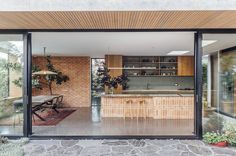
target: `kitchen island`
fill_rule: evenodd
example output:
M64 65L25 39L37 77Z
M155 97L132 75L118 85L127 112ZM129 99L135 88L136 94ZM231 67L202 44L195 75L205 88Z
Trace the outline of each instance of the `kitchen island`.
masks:
M145 118L150 117L156 119L194 119L194 94L108 94L102 96L101 101L101 117L120 117L127 118L125 117L136 118Z

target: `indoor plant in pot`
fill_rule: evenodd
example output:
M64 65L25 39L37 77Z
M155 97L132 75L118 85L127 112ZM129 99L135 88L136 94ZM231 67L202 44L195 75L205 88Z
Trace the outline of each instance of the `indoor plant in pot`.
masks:
M212 145L219 147L224 147L228 146L228 137L225 133L213 132L208 132L204 134L203 137L203 141Z
M122 86L123 89L125 89L129 86L127 86L127 82L129 81L128 76L125 74L124 74L117 76L111 76L110 71L107 67L105 63L103 63L103 67L98 69L98 75L100 78L98 83L105 87L107 87L108 93L109 94L113 94L114 90L118 88L119 85Z

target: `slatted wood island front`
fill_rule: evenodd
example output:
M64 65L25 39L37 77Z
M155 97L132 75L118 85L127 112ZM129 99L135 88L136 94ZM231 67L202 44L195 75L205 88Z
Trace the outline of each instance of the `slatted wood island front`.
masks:
M101 117L120 117L127 118L125 117L134 118L145 118L150 117L156 119L194 119L194 98L193 94L160 94L150 95L142 94L144 95L130 94L115 94L111 95L106 95L102 96L101 101Z

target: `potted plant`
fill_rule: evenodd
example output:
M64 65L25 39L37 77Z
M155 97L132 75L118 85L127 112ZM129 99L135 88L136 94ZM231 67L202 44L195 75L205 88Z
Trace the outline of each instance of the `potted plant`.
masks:
M226 122L224 122L224 130L223 128L224 133L228 136L228 143L232 146L236 146L236 124L234 122L228 121Z
M204 134L203 137L203 141L210 144L214 146L220 147L224 147L228 146L228 135L227 135L224 133L220 134L222 133L214 132L208 132Z
M203 113L204 117L208 118L209 116L213 115L214 111L215 113L216 108L210 107L204 107Z
M232 146L236 146L236 132L229 132L228 134L227 132L228 139L228 143Z
M106 67L105 63L104 63L102 68L99 68L97 71L99 76L101 77L99 82L98 83L105 87L107 87L108 91L108 94L113 94L115 88L116 90L120 84L124 90L125 89L128 87L127 84L127 83L129 80L126 74L124 74L114 77L111 76L109 72L111 71Z
M211 114L212 116L215 111L217 109L213 107L209 107L208 104L207 100L204 98L203 97L203 101L202 101L204 109L202 110L203 112L203 116L207 118L211 116Z

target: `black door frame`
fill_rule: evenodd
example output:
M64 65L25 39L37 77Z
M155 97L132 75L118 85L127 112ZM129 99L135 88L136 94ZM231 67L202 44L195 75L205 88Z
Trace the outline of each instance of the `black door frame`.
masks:
M24 75L23 82L23 94L24 112L24 117L23 132L23 136L26 137L30 136L32 133L32 111L31 107L32 103L31 104L32 98L32 76L31 78L32 72L32 42L31 33L26 33L23 35L24 49L24 66L23 77Z
M194 77L195 79L194 83L195 89L195 95L194 93L195 99L194 97L195 103L195 109L194 113L195 119L195 133L197 137L201 139L202 137L202 77L203 79L202 74L202 33L198 32L194 34L194 48L195 54L194 52L195 69L195 73Z
M167 139L171 138L178 139L202 139L202 50L201 46L202 40L202 34L205 34L236 33L236 29L85 29L87 30L79 29L70 29L72 30L64 29L46 29L34 30L30 29L26 30L20 29L18 30L0 30L0 34L23 34L24 48L24 90L23 94L24 110L24 126L23 133L25 137L29 137L33 139L43 139L47 138L68 139L76 138L105 139L132 139L130 138L141 139L145 138L154 139L160 138L163 139ZM195 111L195 135L187 136L32 136L31 113L31 100L32 96L31 79L31 70L32 66L31 61L32 52L31 47L32 47L31 38L31 32L187 32L185 31L195 32L194 38L195 62ZM15 137L20 137L19 135Z
M115 135L109 136L105 135L101 136L94 136L90 135L86 136L79 136L81 135L75 136L62 135L58 136L50 136L50 138L61 139L61 138L65 139L76 138L80 138L101 139L115 139L113 138L120 139L145 139L143 138L154 139L160 138L163 139L167 139L171 138L176 139L201 139L202 134L201 125L202 121L201 112L201 104L202 106L201 96L200 92L202 91L200 86L202 86L201 84L201 70L202 66L201 61L202 61L201 54L201 41L202 43L201 33L197 31L186 31L194 33L194 52L195 68L194 72L195 76L195 80L194 87L195 85L194 98L194 113L195 111L194 118L194 134L192 135L183 135L185 136L177 135L158 135L154 136L149 135L141 136L143 135L137 136L119 136ZM42 139L49 138L48 136L38 135L32 135L31 138L36 139ZM115 30L116 31L107 30L103 30L106 32L134 32L134 31L129 30L125 31ZM136 31L135 29L135 32L145 32L150 32L150 30L148 31L140 30ZM158 31L155 30L151 32L162 32L164 31ZM170 32L174 32L178 32L180 31L173 30ZM166 31L165 29L165 32L169 32L171 31L170 30ZM104 32L102 31L94 31L97 32ZM32 131L28 132L32 134ZM56 32L54 31L48 31L51 32ZM62 32L60 31L55 31L58 32ZM92 32L90 31L85 31L88 32ZM199 76L196 75L200 75L199 79Z

